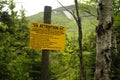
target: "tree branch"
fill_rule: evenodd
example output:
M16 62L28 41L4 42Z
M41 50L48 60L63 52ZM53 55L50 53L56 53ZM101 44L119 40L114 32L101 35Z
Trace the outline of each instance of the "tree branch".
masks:
M68 9L63 5L62 6L61 2L58 1L60 0L57 0L60 5L67 11L72 15L76 22L77 22L77 18L75 14L73 13L75 12Z
M74 0L75 2L76 13L77 19L77 24L80 25L81 24L81 19L79 13L78 4L77 0ZM81 29L81 27L79 26L78 25L79 29Z

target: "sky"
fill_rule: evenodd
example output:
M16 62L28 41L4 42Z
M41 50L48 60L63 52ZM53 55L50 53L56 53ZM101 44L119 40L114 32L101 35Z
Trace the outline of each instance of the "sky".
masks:
M58 7L62 7L61 6L57 1L58 0L14 0L14 1L16 4L16 9L14 10L20 10L22 5L25 10L26 16L29 16L37 13L40 12L44 11L44 6L51 6L53 10L54 9ZM59 2L60 2L65 6L71 5L74 4L74 0L59 0Z

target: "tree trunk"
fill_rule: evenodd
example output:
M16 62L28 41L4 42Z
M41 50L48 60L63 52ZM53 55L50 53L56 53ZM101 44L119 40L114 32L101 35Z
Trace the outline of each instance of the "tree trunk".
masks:
M78 28L78 38L79 48L79 52L80 66L80 80L86 80L86 76L84 68L83 58L82 47L82 29L81 22L81 18L79 14L79 11L78 4L77 0L75 0L76 14L77 18L76 16L76 20L75 18Z
M97 50L96 57L96 64L95 75L94 80L111 80L110 78L111 58L111 49L112 45L111 47L112 29L112 0L99 0L99 4L98 8L99 6L98 12L99 14L98 15L99 23L96 29L97 35L97 42L96 47L97 45L96 50L97 48L96 52Z
M81 22L81 18L79 14L78 1L79 0L74 0L75 4L75 7L76 11L75 9L76 13L75 15L74 12L70 10L65 7L57 0L63 8L71 14L75 20L77 24L78 28L78 36L79 50L79 56L78 54L80 61L80 80L86 80L86 75L84 67L83 59L82 46L82 29Z

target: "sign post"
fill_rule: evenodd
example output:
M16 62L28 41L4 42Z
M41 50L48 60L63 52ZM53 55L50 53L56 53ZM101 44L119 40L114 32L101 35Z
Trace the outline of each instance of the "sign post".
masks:
M42 50L42 62L41 75L41 80L49 80L49 50ZM49 6L45 6L44 11L44 23L50 24L51 22L51 9L53 9Z
M42 49L42 60L41 64L42 62L41 69L41 77L40 75L41 80L49 80L49 50L64 50L65 46L65 37L66 29L65 27L51 24L51 7L47 6L45 6L44 11L44 23L37 23L35 22L31 23L30 30L30 48L38 49Z

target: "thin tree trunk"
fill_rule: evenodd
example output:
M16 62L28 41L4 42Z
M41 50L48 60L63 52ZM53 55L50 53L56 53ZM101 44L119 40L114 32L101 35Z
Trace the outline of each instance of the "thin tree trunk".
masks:
M80 66L80 80L86 80L86 77L84 67L83 59L82 46L82 31L81 22L81 18L79 14L79 11L78 4L77 0L75 0L76 14L77 16L76 20L78 27L78 38L79 48L79 52Z
M82 46L82 29L81 22L81 18L79 14L79 12L78 1L76 0L74 0L75 4L76 14L74 14L74 11L68 9L64 6L57 0L63 8L71 14L75 20L77 24L78 28L78 36L79 50L79 56L78 54L80 61L80 80L86 80L86 75L84 67L83 59Z
M112 0L99 0L99 7L98 11L99 15L98 14L99 23L96 29L97 35L97 43L96 47L97 45L96 50L97 48L96 52L97 50L96 55L96 67L94 80L111 80L110 77L110 73L111 69L110 71L111 65L111 49L112 45L111 47L112 29Z

